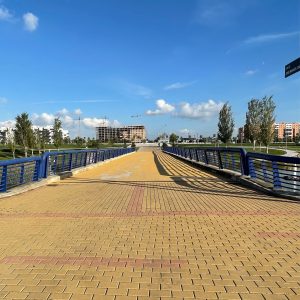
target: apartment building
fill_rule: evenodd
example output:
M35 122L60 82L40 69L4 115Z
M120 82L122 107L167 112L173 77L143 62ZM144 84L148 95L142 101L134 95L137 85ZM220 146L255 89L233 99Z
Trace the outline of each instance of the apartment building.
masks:
M279 123L275 123L274 126L275 133L274 138L274 140L278 142L283 141L292 141L294 140L296 136L300 134L300 123L290 123L283 122Z
M46 144L50 144L53 143L53 126L43 126L45 127L39 126L32 126L33 131L36 133L38 132L40 137L44 140ZM14 128L12 128L0 127L0 143L5 144L7 144L9 137L13 136ZM69 131L64 129L61 129L62 134L63 138L68 138L69 136Z
M13 129L11 128L4 127L0 127L0 143L3 144L7 144L9 140L9 139L13 134Z
M96 127L96 139L101 142L116 141L114 142L128 141L141 142L146 139L146 131L144 126L142 125L129 125L131 126L116 127L104 126Z

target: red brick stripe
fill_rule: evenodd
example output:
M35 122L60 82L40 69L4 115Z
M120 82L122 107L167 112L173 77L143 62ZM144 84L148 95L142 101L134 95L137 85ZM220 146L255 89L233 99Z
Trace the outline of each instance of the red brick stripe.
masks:
M126 214L126 215L130 214L139 213L142 211L142 206L144 194L144 187L136 186L134 189L127 207Z

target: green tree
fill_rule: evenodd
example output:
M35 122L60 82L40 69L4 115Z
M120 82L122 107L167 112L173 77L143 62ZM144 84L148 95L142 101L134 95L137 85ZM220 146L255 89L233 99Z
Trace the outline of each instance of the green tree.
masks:
M219 113L218 132L218 137L222 142L227 144L231 139L233 133L234 127L234 122L231 110L231 106L229 106L227 101L223 106Z
M15 159L16 144L15 135L14 131L10 129L8 129L7 132L7 144L12 153L13 159Z
M70 136L69 138L68 136L64 138L63 141L64 144L70 144L71 143Z
M298 133L297 133L294 139L294 141L296 145L300 143L300 134Z
M22 113L21 115L17 115L16 119L15 132L15 137L16 143L23 147L24 149L25 157L27 157L27 154L28 148L30 144L32 136L32 123L29 117L28 113Z
M39 154L41 153L42 143L42 134L38 128L34 131L35 142L35 146L38 150Z
M248 110L246 114L245 137L246 139L250 140L253 144L253 148L255 151L256 142L259 141L260 135L261 122L262 104L261 100L257 99L253 99L248 102Z
M274 137L274 130L275 116L274 114L276 107L271 95L270 97L265 96L261 101L261 113L260 134L260 139L264 146L266 146L267 151L266 151L268 154L268 148Z
M36 130L34 130L32 129L29 136L29 148L31 151L31 156L35 155L34 154L34 148L37 148L37 142L38 144L37 138L38 138L36 134ZM38 132L38 129L37 130Z
M60 119L59 118L55 118L54 120L53 131L53 138L54 144L57 149L61 146L63 142L62 127L62 123Z
M83 146L85 142L86 141L82 138L78 136L73 140L73 143L77 145L79 147L83 147Z
M40 138L41 148L45 151L46 144L49 144L50 140L50 133L48 129L44 128L43 127Z
M174 147L177 142L179 137L174 133L172 133L169 138L169 140L173 147Z
M89 139L91 138L88 138L87 143L87 147L90 148L96 148L98 149L100 145L99 141L94 139L95 138Z

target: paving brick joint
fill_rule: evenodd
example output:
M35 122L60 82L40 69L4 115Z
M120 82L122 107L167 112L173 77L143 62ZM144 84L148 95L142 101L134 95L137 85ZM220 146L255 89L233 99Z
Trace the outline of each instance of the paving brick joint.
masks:
M196 168L158 150L150 151L140 151L61 181L19 195L1 199L0 206L0 299L111 299L115 300L172 299L300 299L300 231L299 226L300 204L265 195Z

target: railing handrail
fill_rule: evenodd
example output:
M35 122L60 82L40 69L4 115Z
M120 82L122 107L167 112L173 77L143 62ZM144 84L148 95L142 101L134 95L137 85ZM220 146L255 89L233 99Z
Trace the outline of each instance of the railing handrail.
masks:
M42 160L42 156L30 156L32 157L22 158L18 158L6 160L0 160L0 166L5 166L17 164L21 164L34 161Z
M19 158L0 161L0 192L4 192L9 188L21 185L33 181L38 181L49 176L55 175L78 168L93 164L135 151L134 148L121 148L112 147L114 148L96 149L68 150L51 152L46 152L39 156L34 156L26 158Z
M262 159L270 161L275 161L279 162L296 164L300 164L300 158L296 157L292 157L275 155L261 153L253 152L247 152L247 157L252 158Z
M271 183L272 188L283 193L290 192L300 194L300 158L275 155L252 152L247 152L244 148L234 147L236 148L214 147L167 147L163 150L166 152L191 161L195 161L204 165L216 167L222 171L225 169L239 173L241 175L246 175L251 180L256 180L256 183L260 184L264 181L269 186ZM232 153L240 153L238 158Z

